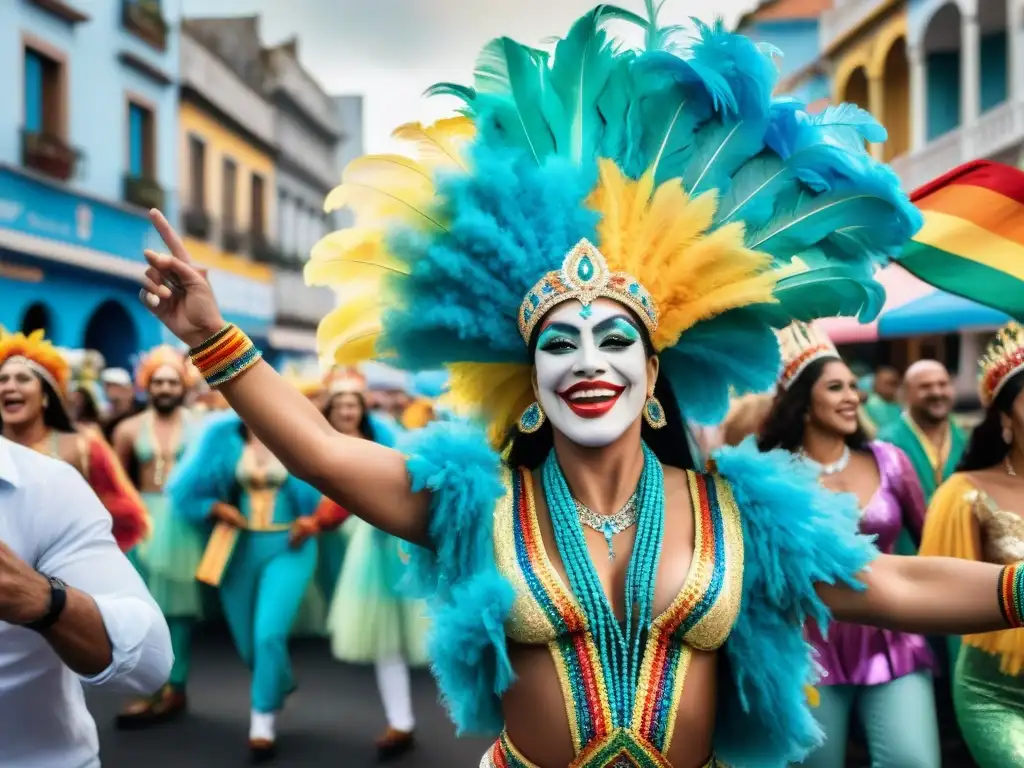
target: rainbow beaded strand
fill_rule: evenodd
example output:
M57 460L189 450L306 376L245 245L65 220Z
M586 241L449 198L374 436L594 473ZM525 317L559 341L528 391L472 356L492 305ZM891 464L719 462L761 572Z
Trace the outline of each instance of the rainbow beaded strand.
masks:
M644 464L637 492L638 518L636 539L628 568L625 589L625 619L624 630L617 620L606 596L588 551L582 527L578 518L576 503L553 451L549 455L543 467L544 487L556 541L570 584L587 618L599 654L602 670L608 687L613 727L628 728L637 689L643 647L642 638L652 625L655 580L662 543L665 508L663 472L659 461L645 443ZM634 603L638 612L634 623Z
M998 582L998 600L1003 617L1011 628L1019 628L1024 626L1024 568L1020 562L1003 567Z
M190 350L190 358L197 369L211 388L216 388L231 380L250 368L262 358L262 353L245 333L233 324L228 324L200 345Z

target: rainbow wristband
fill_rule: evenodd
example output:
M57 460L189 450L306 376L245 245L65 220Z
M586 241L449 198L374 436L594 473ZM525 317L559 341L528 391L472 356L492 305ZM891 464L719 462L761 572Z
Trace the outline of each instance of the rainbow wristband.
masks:
M998 584L998 600L1003 617L1011 628L1019 628L1024 626L1024 568L1021 563L1004 566L1000 573Z
M235 378L251 367L262 358L262 354L245 333L233 324L228 324L200 345L190 350L190 355L192 362L211 388L216 388Z

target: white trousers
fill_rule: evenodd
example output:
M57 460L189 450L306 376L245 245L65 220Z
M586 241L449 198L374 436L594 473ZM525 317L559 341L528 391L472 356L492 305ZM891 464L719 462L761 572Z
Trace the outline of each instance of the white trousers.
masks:
M376 660L375 669L378 686L388 724L394 730L411 733L415 728L415 720L412 707L410 675L409 668L401 656L396 655Z

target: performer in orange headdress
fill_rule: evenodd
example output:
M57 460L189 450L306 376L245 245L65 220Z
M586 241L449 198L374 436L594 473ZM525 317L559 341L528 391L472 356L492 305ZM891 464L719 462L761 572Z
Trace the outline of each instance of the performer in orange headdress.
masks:
M123 552L130 550L146 536L149 526L145 505L126 475L109 445L94 431L77 429L71 420L67 404L68 389L71 373L70 365L57 349L45 339L41 330L26 336L20 333L10 334L0 327L0 421L4 438L68 462L78 468L112 516L114 536Z
M183 713L186 706L185 689L188 675L192 626L201 613L201 597L195 575L203 550L205 534L201 528L172 514L164 488L173 466L179 461L196 430L198 421L184 406L185 394L192 385L194 369L186 365L184 354L165 344L154 349L142 357L135 376L136 389L146 393L148 404L143 411L121 422L114 431L113 440L116 453L141 494L153 522L152 537L130 554L166 618L171 632L175 663L168 684L152 697L131 702L118 718L120 727L138 727L167 720Z

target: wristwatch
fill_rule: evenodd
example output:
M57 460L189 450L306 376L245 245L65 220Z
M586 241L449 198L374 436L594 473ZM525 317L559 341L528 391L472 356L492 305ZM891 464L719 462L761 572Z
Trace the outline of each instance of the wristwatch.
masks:
M67 598L66 585L63 581L55 577L43 574L48 579L50 587L50 601L47 613L39 619L23 625L24 628L38 632L42 632L50 628L57 622L65 607Z

